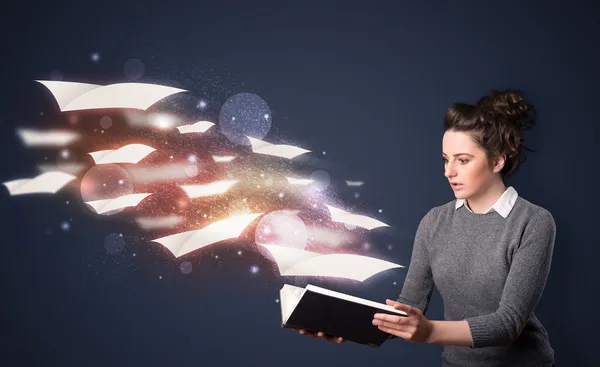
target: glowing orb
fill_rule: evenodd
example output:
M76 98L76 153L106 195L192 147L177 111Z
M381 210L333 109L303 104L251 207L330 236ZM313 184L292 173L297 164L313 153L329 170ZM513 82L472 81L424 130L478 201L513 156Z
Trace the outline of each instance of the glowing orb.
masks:
M143 63L138 59L129 59L124 65L124 73L126 77L132 80L136 80L141 78L144 74L145 68Z
M246 136L250 136L258 139L262 139L266 136L270 129L272 120L271 112L268 105L263 99L256 95L251 93L241 93L233 96L226 101L223 105L220 112L219 121L221 132L232 142L241 145L251 145Z
M304 249L307 243L307 229L303 221L295 214L289 211L284 210L280 210L269 213L262 218L257 225L255 232L255 242L261 244L279 245L289 247L300 249Z
M107 253L112 255L116 254L120 252L124 249L125 245L125 241L122 234L115 233L111 233L106 236L104 242L104 246Z
M127 171L118 165L114 164L104 164L94 166L86 172L82 179L80 187L81 198L85 202L115 198L133 193L133 182ZM118 209L101 214L104 215L110 215L118 213L125 209ZM96 212L90 206L86 205L91 211Z
M330 184L331 179L329 175L326 171L322 170L316 170L310 175L310 179L314 181L314 182L311 187L315 188L316 190L321 191L325 190Z

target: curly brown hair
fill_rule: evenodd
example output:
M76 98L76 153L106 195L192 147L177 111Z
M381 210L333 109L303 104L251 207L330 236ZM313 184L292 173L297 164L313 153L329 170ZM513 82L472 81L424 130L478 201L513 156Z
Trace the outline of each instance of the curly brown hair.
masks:
M501 172L502 177L506 177L515 173L521 165L521 148L533 151L522 144L525 140L523 136L525 131L533 127L535 123L535 108L527 102L520 91L507 89L502 91L493 90L491 94L483 97L476 104L456 103L449 108L446 114L444 124L444 132L448 130L470 132L475 143L485 150L489 159L505 155L505 164Z

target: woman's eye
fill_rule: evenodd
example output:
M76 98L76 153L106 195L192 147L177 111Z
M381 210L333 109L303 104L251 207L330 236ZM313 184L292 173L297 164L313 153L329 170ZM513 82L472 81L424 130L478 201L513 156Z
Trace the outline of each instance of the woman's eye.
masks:
M462 163L460 164L464 164L468 163L468 160L460 159L462 160L458 160Z

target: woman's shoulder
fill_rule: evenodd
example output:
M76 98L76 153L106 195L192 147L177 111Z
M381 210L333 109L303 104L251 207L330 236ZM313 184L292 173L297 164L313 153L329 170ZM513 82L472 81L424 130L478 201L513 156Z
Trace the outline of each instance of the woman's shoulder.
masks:
M431 207L428 211L423 217L421 221L425 223L431 224L438 221L442 218L446 217L452 214L456 208L456 200L453 200L446 203L439 205Z
M509 218L512 217L513 224L526 228L536 228L536 230L541 230L556 231L556 224L553 216L549 209L541 205L532 202L520 196L519 196L511 213L510 214Z
M535 218L554 219L549 209L541 205L532 202L528 200L521 196L519 196L516 201L513 210L518 213L525 218Z

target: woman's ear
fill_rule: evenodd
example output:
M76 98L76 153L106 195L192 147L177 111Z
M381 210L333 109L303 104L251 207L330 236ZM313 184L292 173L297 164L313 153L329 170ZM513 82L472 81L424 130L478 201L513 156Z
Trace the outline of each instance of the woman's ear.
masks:
M504 154L500 156L493 159L492 166L493 172L496 173L500 172L504 167L505 165L506 159L506 155Z

